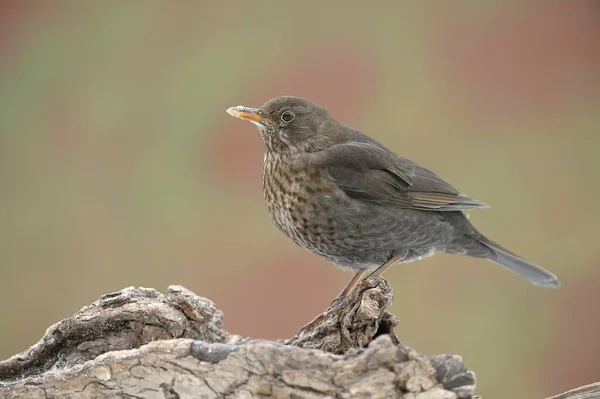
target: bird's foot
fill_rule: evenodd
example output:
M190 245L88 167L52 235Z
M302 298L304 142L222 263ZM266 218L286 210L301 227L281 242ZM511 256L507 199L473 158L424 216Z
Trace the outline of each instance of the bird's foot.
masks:
M314 327L321 323L328 318L333 315L340 312L342 308L342 305L348 296L346 295L340 295L334 299L327 310L317 316L309 322L300 328L298 335L301 335L313 330Z
M374 277L369 276L359 282L354 289L347 294L342 293L334 299L328 309L300 328L298 335L300 336L313 330L317 326L322 323L327 319L333 319L337 320L343 309L347 307L347 302L356 289L359 289L362 293L366 290L374 288L378 286L380 282L375 275Z
M376 280L378 276L373 276L369 275L362 280L357 284L357 287L361 287L359 288L364 291L364 290L374 288L378 286L380 282Z
M347 296L348 295L340 295L334 299L331 303L328 310L333 309L334 309L340 306L343 301Z
M301 327L298 333L298 336L301 336L311 331L314 327L322 322L327 316L327 311L326 311L313 318L312 320Z

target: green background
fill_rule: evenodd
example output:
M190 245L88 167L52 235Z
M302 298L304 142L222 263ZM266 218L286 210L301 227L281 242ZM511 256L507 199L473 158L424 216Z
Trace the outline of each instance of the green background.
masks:
M2 1L0 14L0 359L19 352L40 338L47 327L105 294L131 285L153 287L164 292L169 284L180 284L215 301L225 312L225 327L235 333L266 338L287 337L327 306L351 276L296 246L272 227L264 210L260 182L262 147L255 127L227 116L225 108L236 105L258 106L276 95L297 94L326 106L337 118L375 137L394 150L429 167L464 192L491 205L491 209L471 212L471 220L494 240L558 274L563 285L560 290L540 289L488 262L442 254L386 272L396 295L391 309L401 320L397 333L405 343L425 353L459 353L478 377L478 392L486 398L539 398L600 379L598 211L600 184L600 7L593 1L551 2L473 1L455 2L248 2L140 1Z

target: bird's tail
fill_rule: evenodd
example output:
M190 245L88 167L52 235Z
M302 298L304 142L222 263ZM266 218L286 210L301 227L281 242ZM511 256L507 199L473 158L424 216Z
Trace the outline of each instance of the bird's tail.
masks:
M482 256L500 265L505 267L523 277L536 286L558 288L560 285L558 278L552 273L542 268L523 259L482 235L477 233L477 237L471 237L492 252Z

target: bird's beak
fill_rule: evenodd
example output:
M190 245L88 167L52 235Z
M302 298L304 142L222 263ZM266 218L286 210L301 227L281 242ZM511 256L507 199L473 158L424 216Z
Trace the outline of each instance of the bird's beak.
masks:
M226 109L228 113L233 116L240 119L252 122L259 125L265 125L272 120L264 116L263 116L258 108L252 108L241 106L233 107Z

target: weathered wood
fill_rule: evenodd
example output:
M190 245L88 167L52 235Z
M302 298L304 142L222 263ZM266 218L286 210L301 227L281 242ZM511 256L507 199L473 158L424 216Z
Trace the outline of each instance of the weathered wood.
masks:
M400 342L393 331L399 320L385 310L392 297L391 289L381 277L362 284L334 310L328 311L315 327L287 340L277 341L253 340L229 333L222 328L222 314L210 300L199 297L181 286L171 286L166 296L152 289L128 288L116 293L105 295L73 316L50 327L42 339L28 350L0 363L0 398L267 398L382 398L437 399L472 398L475 386L474 374L464 367L460 357L447 355L433 356L421 355Z
M553 396L547 399L600 399L600 383L594 383L588 385L573 389L561 394Z
M50 327L40 341L27 350L0 363L0 398L7 398L268 398L381 398L438 399L474 398L475 380L473 373L466 369L460 357L449 355L427 356L419 354L399 341L393 331L399 320L385 310L392 298L392 292L386 281L380 277L360 284L352 294L324 314L313 328L284 341L253 340L229 333L222 328L223 315L210 300L199 297L181 286L171 286L166 296L152 289L130 287L119 292L105 295L73 316ZM568 391L547 399L600 399L600 382Z

